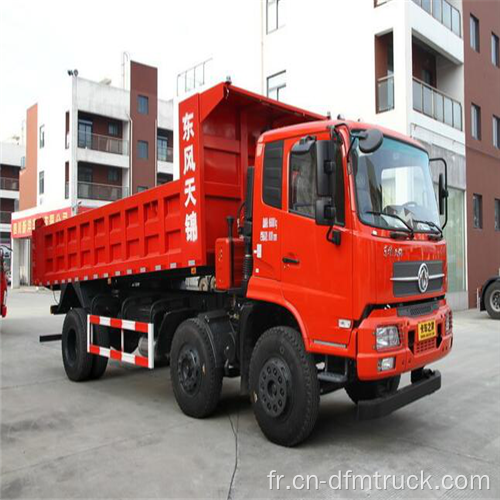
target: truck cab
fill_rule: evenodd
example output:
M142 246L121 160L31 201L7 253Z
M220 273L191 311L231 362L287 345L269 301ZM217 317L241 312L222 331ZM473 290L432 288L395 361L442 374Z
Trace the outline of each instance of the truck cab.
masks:
M264 134L258 144L255 180L253 239L254 266L248 289L248 298L267 297L292 312L299 325L306 348L310 352L355 359L357 376L362 380L375 380L417 369L445 355L452 346L451 311L444 298L446 290L446 247L441 228L439 208L432 182L428 154L417 142L391 131L356 122L325 121L291 127ZM441 207L445 206L446 191L441 186ZM377 143L365 145L371 140Z

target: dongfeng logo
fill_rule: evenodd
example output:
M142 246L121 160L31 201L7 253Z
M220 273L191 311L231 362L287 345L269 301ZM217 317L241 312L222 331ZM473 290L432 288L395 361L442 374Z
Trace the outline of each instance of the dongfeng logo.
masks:
M427 290L429 282L429 271L427 266L424 262L420 267L418 273L418 286L421 293L425 293Z

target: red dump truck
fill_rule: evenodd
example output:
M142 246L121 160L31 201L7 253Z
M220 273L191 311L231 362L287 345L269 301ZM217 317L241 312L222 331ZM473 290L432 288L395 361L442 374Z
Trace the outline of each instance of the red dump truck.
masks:
M47 227L38 224L32 241L35 284L61 290L60 302L51 312L66 315L61 337L63 362L68 377L75 382L102 377L109 358L150 368L170 362L170 377L176 399L184 414L198 418L209 416L218 405L223 377L241 377L241 392L249 395L260 428L270 441L287 446L297 445L311 433L317 419L320 396L343 388L358 406L358 418L378 418L441 388L441 374L426 367L449 353L453 343L451 311L445 300L447 263L440 216L447 213L446 167L440 177L438 202L434 192L428 155L419 143L392 131L363 123L329 119L223 83L179 103L179 179ZM411 384L399 389L400 375L411 371Z

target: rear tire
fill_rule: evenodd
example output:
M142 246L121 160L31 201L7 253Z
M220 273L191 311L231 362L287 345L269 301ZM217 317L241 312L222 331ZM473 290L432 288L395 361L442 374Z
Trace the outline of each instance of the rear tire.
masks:
M376 381L362 381L358 380L347 385L345 389L348 395L353 402L357 404L360 400L371 400L392 394L398 390L401 376L396 376Z
M91 372L93 361L93 356L87 352L87 314L83 308L73 309L67 313L63 324L62 337L62 355L64 367L67 375L70 380L77 382L83 381L88 379Z
M500 319L500 282L497 281L490 284L487 289L485 295L485 307L489 315L493 319Z
M203 322L198 319L188 319L180 324L175 332L170 353L170 370L173 389L178 405L186 415L196 418L204 418L213 413L219 401L222 386L223 370L216 366L216 358L213 346Z
M262 431L269 440L280 445L290 447L297 445L308 437L314 428L319 410L320 389L317 377L317 370L311 355L305 351L302 337L298 331L289 327L275 327L268 330L259 338L251 357L249 381L252 404L255 416Z

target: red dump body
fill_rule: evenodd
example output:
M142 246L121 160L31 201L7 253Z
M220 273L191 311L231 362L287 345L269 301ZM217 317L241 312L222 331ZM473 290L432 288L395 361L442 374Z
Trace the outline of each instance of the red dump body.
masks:
M214 253L216 239L227 235L227 215L235 216L245 196L247 167L254 164L256 145L259 136L265 131L294 124L318 120L325 117L267 99L224 82L202 93L194 95L179 104L179 137L180 179L73 217L49 226L38 225L33 235L33 272L35 284L49 286L71 282L182 268L214 265Z

